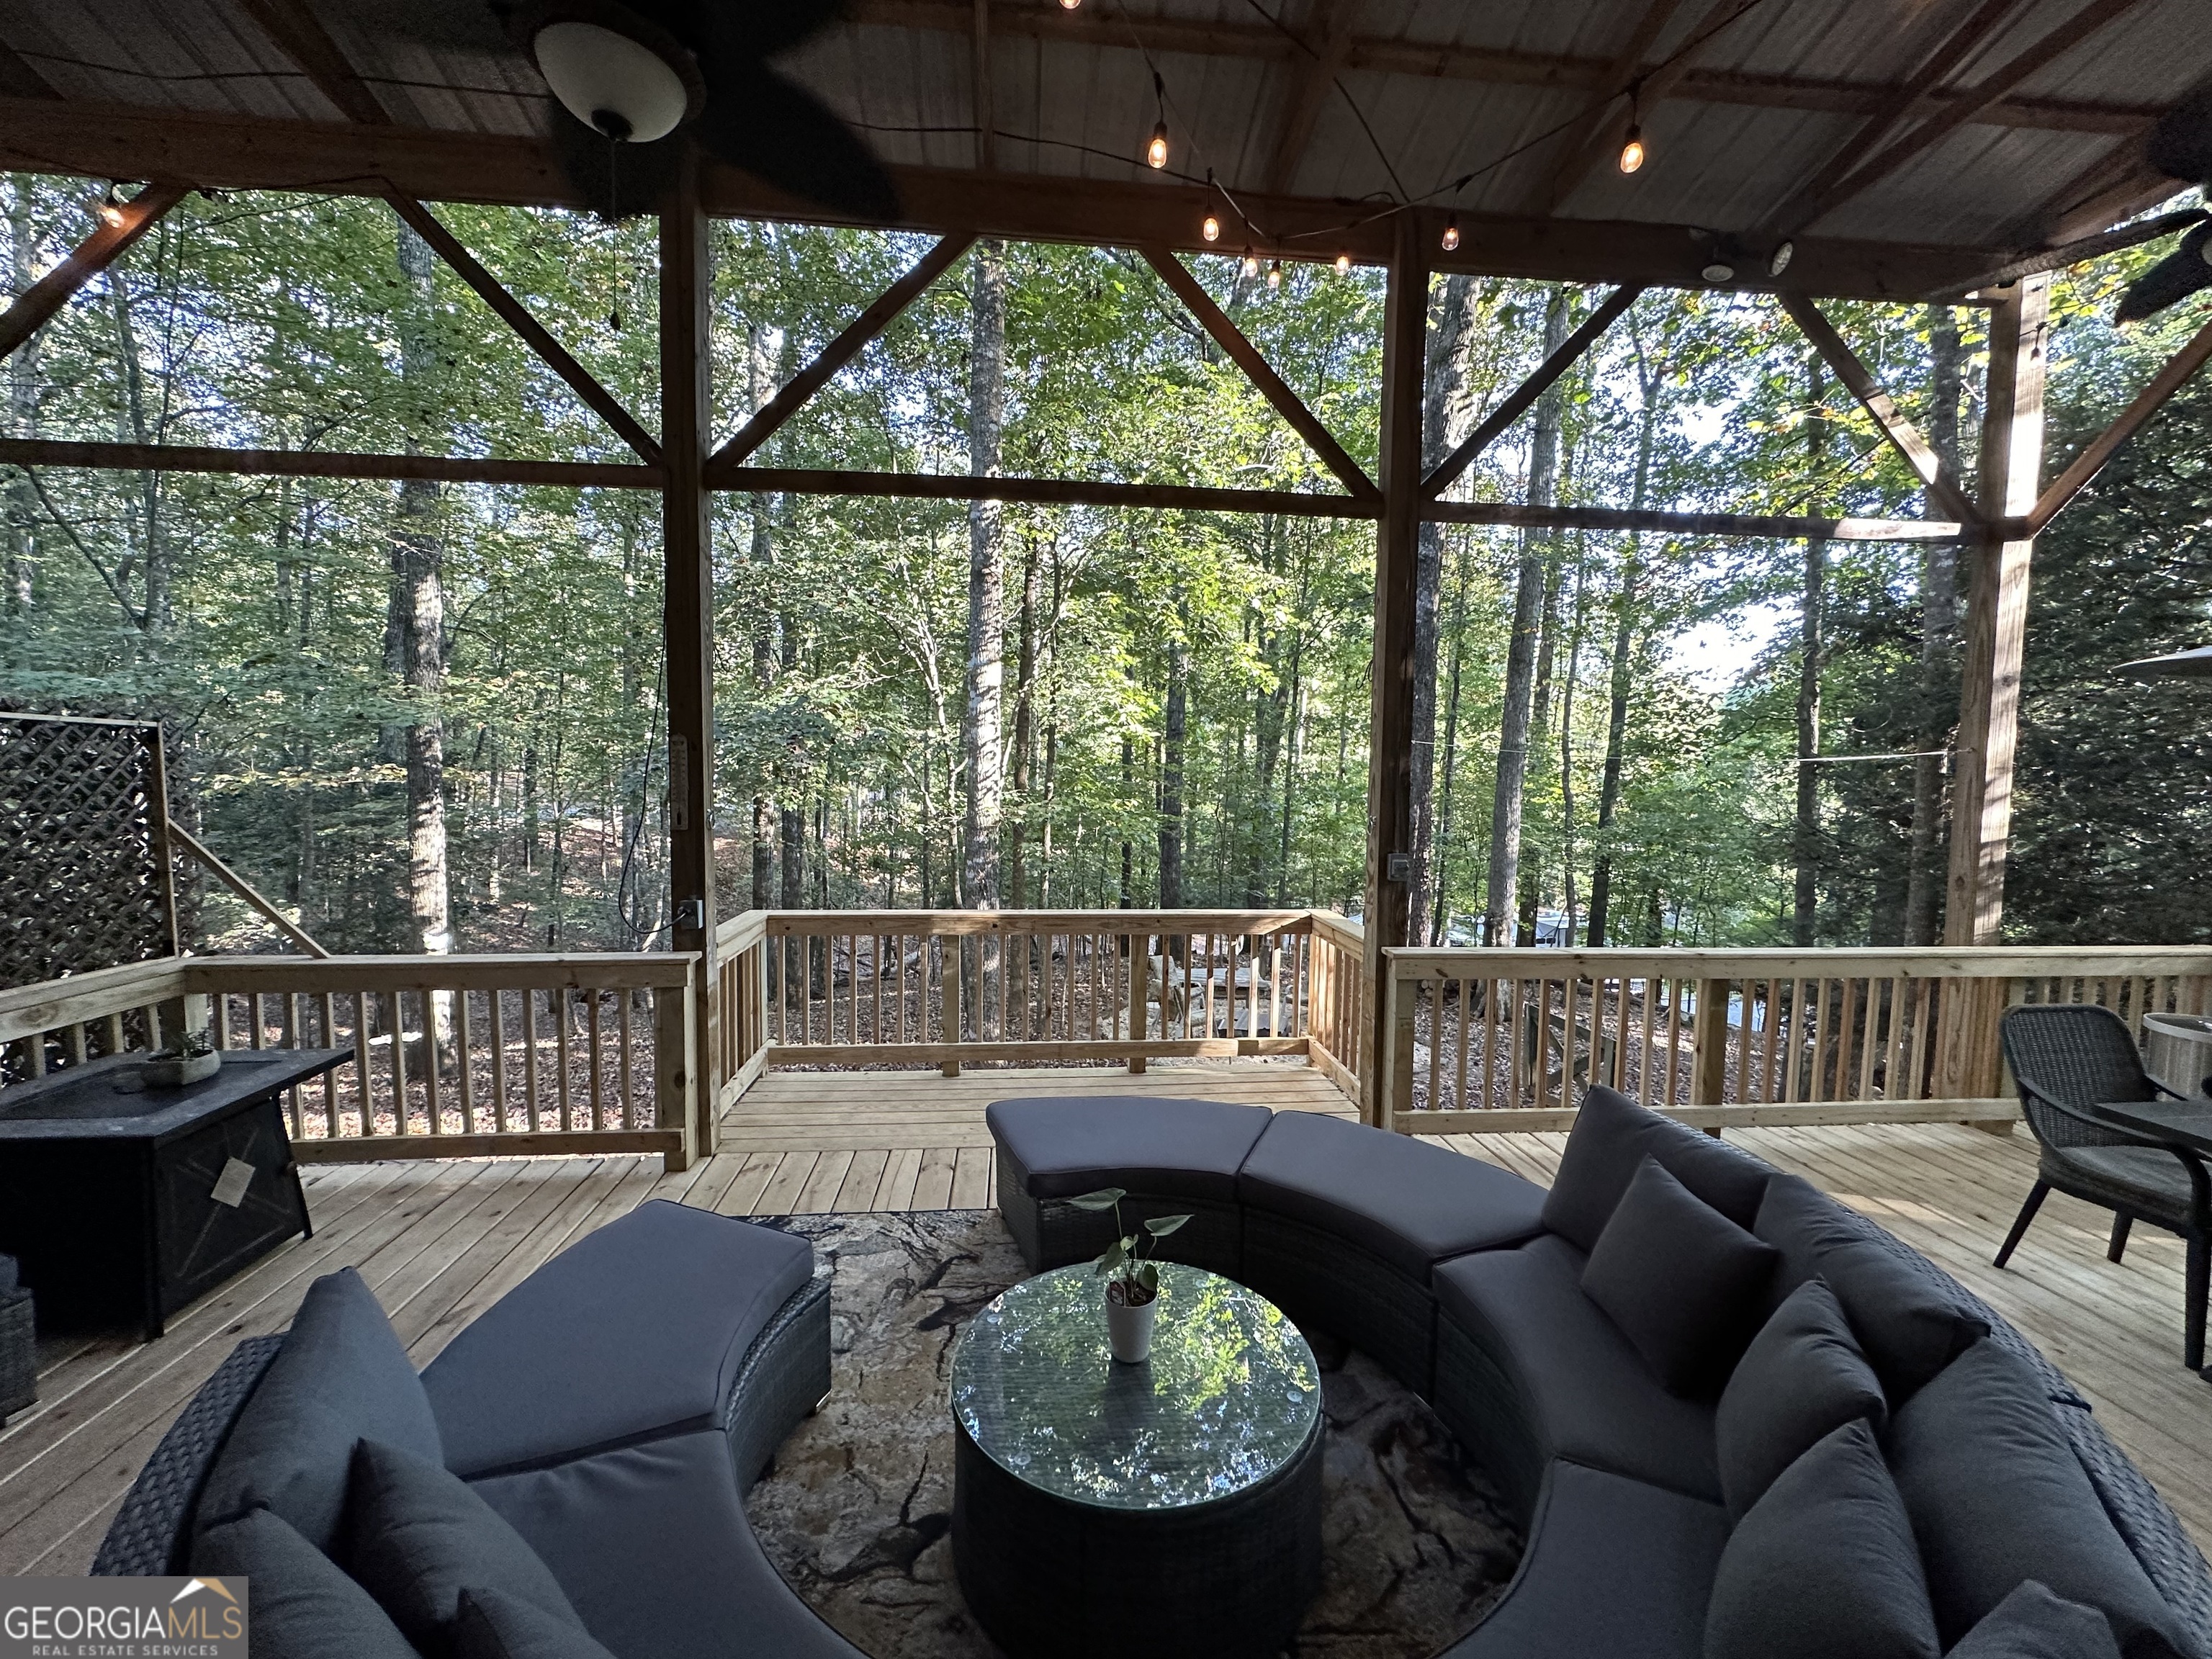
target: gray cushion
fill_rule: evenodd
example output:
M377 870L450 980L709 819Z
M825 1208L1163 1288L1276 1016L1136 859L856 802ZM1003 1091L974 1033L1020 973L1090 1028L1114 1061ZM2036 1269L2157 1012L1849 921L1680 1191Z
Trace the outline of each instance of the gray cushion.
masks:
M1936 1659L1941 1650L1911 1526L1869 1425L1860 1419L1831 1432L1784 1472L1735 1528L1720 1559L1708 1612L1705 1659Z
M464 1587L483 1586L502 1590L580 1630L580 1626L559 1583L515 1531L460 1479L442 1468L377 1442L365 1442L356 1453L349 1504L351 1572L418 1648L447 1646Z
M282 1516L313 1547L329 1552L337 1538L354 1448L363 1438L379 1439L435 1462L441 1461L441 1435L424 1389L375 1297L352 1267L319 1279L310 1286L282 1346L243 1409L210 1474L198 1505L197 1524L200 1530L263 1504Z
M1585 1251L1591 1249L1644 1158L1653 1157L1699 1199L1741 1227L1750 1228L1771 1170L1704 1133L1646 1109L1611 1088L1593 1085L1586 1091L1542 1212L1543 1226L1566 1237Z
M2108 1146L2042 1148L2039 1161L2045 1176L2063 1188L2132 1208L2148 1219L2180 1230L2190 1226L2194 1214L2194 1197L2185 1166L2173 1153L2153 1147Z
M1425 1285L1432 1264L1454 1255L1520 1243L1538 1233L1545 1189L1483 1160L1423 1144L1407 1136L1312 1113L1288 1110L1276 1114L1246 1159L1237 1182L1238 1195L1245 1204L1346 1237Z
M471 1324L425 1369L422 1380L442 1432L447 1467L465 1476L579 1454L594 1448L720 1424L749 1345L781 1304L811 1278L812 1247L794 1235L657 1200L592 1233L536 1270Z
M2029 1368L1985 1338L1893 1413L1889 1457L1918 1537L1940 1627L1947 1641L1956 1641L2027 1580L2039 1580L2059 1595L2102 1610L2130 1659L2162 1659L2187 1651L2178 1617L2159 1595L2109 1519L2054 1414L2069 1407L2051 1406Z
M1879 1431L1887 1424L1884 1393L1826 1280L1809 1279L1784 1299L1745 1351L1721 1396L1716 1420L1717 1449L1723 1492L1732 1520L1741 1516L1779 1474L1814 1443L1843 1425L1864 1417Z
M1519 1573L1478 1629L1438 1657L1446 1659L1698 1659L1712 1576L1727 1534L1726 1520L1719 1507L1613 1474L1561 1461L1550 1469Z
M579 1623L551 1615L529 1602L494 1589L478 1587L461 1590L453 1633L453 1659L613 1659L605 1646L584 1631Z
M416 1650L370 1595L278 1515L264 1507L202 1532L193 1546L189 1559L193 1574L247 1580L252 1659L420 1659Z
M479 1493L513 1524L559 1579L586 1628L619 1659L861 1659L861 1656L813 1613L784 1583L756 1541L742 1510L726 1437L710 1430L606 1452L544 1469L493 1477L474 1483Z
M1826 1278L1894 1406L1920 1388L1988 1328L1963 1303L1960 1294L1934 1271L1919 1272L1881 1242L1866 1237L1856 1218L1801 1176L1778 1174L1770 1183L1753 1229L1756 1234L1782 1250L1784 1261L1777 1282L1781 1294L1814 1275Z
M1715 1460L1713 1411L1711 1404L1668 1394L1622 1331L1579 1288L1585 1258L1564 1239L1547 1235L1517 1249L1474 1253L1441 1265L1434 1276L1440 1316L1453 1322L1504 1371L1541 1452L1666 1487L1717 1504L1721 1496Z
M1756 1328L1778 1253L1699 1200L1655 1159L1646 1157L1607 1224L1582 1274L1582 1288L1623 1330L1668 1391L1684 1395L1717 1393Z
M1951 1650L1948 1659L2121 1659L2107 1619L2096 1610L2059 1597L2039 1582L2030 1580L2019 1586Z
M1188 1099L1118 1096L1100 1097L1006 1099L987 1106L987 1123L1001 1154L1018 1167L1027 1194L1036 1199L1068 1198L1110 1185L1143 1194L1234 1200L1237 1170L1269 1122L1270 1111L1259 1106Z

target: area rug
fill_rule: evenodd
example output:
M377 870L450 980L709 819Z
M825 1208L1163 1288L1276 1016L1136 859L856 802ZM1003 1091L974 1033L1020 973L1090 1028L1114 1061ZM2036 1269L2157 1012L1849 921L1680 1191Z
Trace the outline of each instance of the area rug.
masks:
M833 1267L834 1389L829 1407L796 1428L746 1502L749 1516L769 1557L793 1588L830 1625L873 1659L994 1659L999 1651L969 1616L957 1582L949 1541L953 1440L947 1398L951 1352L960 1328L982 1305L1026 1274L1017 1249L994 1211L799 1216L769 1222L809 1239ZM1297 1659L1426 1659L1471 1629L1501 1593L1518 1562L1522 1542L1493 1488L1425 1404L1364 1355L1314 1334L1324 1378L1324 1582L1289 1651Z

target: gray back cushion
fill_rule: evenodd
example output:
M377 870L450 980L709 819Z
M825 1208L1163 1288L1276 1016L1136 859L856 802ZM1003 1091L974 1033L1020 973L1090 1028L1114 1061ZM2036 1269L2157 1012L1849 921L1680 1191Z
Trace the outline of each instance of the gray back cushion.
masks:
M422 1384L375 1297L353 1268L348 1267L312 1284L278 1353L240 1413L208 1478L198 1507L195 1531L234 1518L252 1506L266 1506L284 1518L310 1545L328 1553L337 1544L354 1448L363 1439L382 1440L435 1463L443 1462L439 1430Z
M1952 1650L1947 1659L2121 1659L2108 1620L2097 1610L2061 1598L2039 1582L2030 1580L2019 1586Z
M201 1534L190 1553L191 1571L199 1576L248 1580L252 1659L418 1659L417 1651L368 1593L279 1516L258 1507Z
M1679 1395L1711 1395L1728 1376L1757 1323L1778 1254L1698 1198L1654 1158L1645 1158L1602 1232L1581 1274L1582 1290L1620 1328L1667 1390Z
M1868 1419L1878 1431L1887 1420L1884 1392L1825 1279L1809 1279L1785 1298L1748 1345L1722 1393L1716 1420L1716 1441L1722 1490L1732 1519L1740 1519L1778 1475L1814 1443L1853 1419Z
M2028 1579L2039 1581L2063 1597L2100 1609L2129 1659L2175 1659L2188 1650L2178 1616L2160 1596L2113 1526L2054 1415L2055 1411L2029 1367L1985 1338L1893 1413L1889 1458L1918 1537L1940 1627L1947 1641L1956 1642Z
M1826 1279L1894 1405L1910 1396L1988 1329L1935 1274L1921 1272L1859 1230L1856 1219L1802 1176L1777 1174L1766 1188L1753 1230L1783 1252L1784 1266L1778 1283L1784 1291L1815 1276Z
M1869 1425L1860 1419L1832 1431L1780 1474L1736 1526L1721 1555L1708 1612L1705 1650L1706 1659L1934 1659L1942 1650L1911 1527Z
M609 1650L579 1626L564 1622L528 1602L494 1589L478 1587L461 1591L453 1644L453 1659L615 1659Z
M1586 1091L1540 1216L1543 1226L1589 1252L1646 1156L1655 1158L1697 1197L1743 1229L1751 1227L1771 1171L1767 1167L1694 1130L1648 1110L1609 1087L1593 1085Z

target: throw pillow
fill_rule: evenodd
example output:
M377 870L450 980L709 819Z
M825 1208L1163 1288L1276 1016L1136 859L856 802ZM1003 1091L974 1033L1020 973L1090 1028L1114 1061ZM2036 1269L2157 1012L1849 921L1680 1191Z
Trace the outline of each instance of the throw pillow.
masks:
M1784 1255L1778 1284L1788 1289L1814 1276L1826 1277L1876 1373L1882 1379L1893 1407L1910 1396L1988 1330L1985 1323L1966 1307L1934 1270L1900 1254L1897 1248L1869 1234L1869 1225L1800 1176L1777 1174L1767 1188L1752 1230Z
M1893 1413L1889 1458L1920 1544L1938 1622L1947 1641L1957 1642L2027 1580L2039 1580L2060 1596L2100 1610L2129 1659L2174 1659L2189 1650L2179 1618L2158 1592L2114 1526L2065 1436L2052 1406L2033 1371L2020 1359L1985 1337Z
M1951 1650L1948 1659L2121 1659L2110 1625L2102 1613L2059 1597L2039 1581L2028 1580L2019 1586Z
M1781 1474L1734 1529L1722 1552L1708 1607L1705 1659L1926 1659L1940 1654L1937 1632L1910 1521L1869 1425L1862 1419L1832 1431Z
M353 1574L417 1646L441 1649L448 1644L463 1587L485 1586L502 1590L580 1632L581 1624L552 1572L511 1525L455 1474L396 1448L365 1441L355 1457L350 1514Z
M267 1509L256 1509L199 1534L190 1553L191 1571L204 1577L246 1579L250 1593L249 1638L254 1659L419 1659L416 1650L370 1595L277 1514Z
M1843 1425L1864 1417L1880 1431L1887 1419L1884 1392L1826 1281L1816 1278L1798 1287L1774 1311L1743 1353L1722 1394L1715 1425L1721 1488L1732 1520L1740 1519L1778 1475L1813 1444Z
M311 1285L281 1348L246 1404L207 1479L198 1508L197 1529L236 1517L250 1508L266 1506L279 1514L318 1550L341 1553L338 1538L353 1449L363 1437L386 1442L435 1462L442 1462L441 1442L423 1388L374 1295L349 1267Z
M1645 1157L1654 1157L1696 1196L1742 1228L1751 1227L1771 1171L1768 1167L1697 1131L1644 1109L1618 1091L1595 1084L1586 1091L1540 1215L1543 1226L1589 1252Z
M613 1659L606 1648L580 1627L549 1614L527 1601L495 1589L471 1586L460 1590L453 1638L453 1659Z
M1755 1326L1778 1253L1700 1200L1655 1159L1647 1158L1639 1167L1583 1267L1581 1288L1625 1333L1668 1390L1680 1395L1708 1391L1727 1378Z

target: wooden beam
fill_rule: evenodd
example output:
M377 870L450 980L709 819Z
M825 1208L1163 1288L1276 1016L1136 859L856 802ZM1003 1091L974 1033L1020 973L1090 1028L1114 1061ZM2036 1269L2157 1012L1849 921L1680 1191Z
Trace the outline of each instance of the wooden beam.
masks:
M707 476L710 487L720 487L720 477L755 453L836 374L899 315L973 244L972 234L946 235L783 386L708 460Z
M1872 417L1885 437L1923 481L1930 506L1955 519L1974 525L1979 516L1947 471L1942 459L1895 404L1810 299L1786 289L1781 296L1784 306L1805 335Z
M1607 64L1600 82L1590 89L1601 94L1565 132L1557 161L1530 204L1540 211L1548 211L1587 172L1587 158L1596 134L1608 123L1612 101L1628 90L1640 72L1644 60L1680 3L1680 0L1648 0L1622 48Z
M1963 656L1960 714L1954 746L1945 945L1986 946L1999 938L2012 807L2014 760L2033 538L2017 522L2035 506L2042 452L2050 277L2039 274L2007 292L1990 314L1990 364L1981 448L1979 506L1990 526L1972 547Z
M373 91L362 78L304 0L240 0L240 5L343 116L352 121L372 125L386 125L391 118Z
M164 813L163 826L167 838L181 846L185 851L312 957L328 959L331 954L214 853Z
M1380 450L1383 514L1378 530L1375 580L1368 806L1369 830L1364 887L1363 988L1364 1121L1382 1124L1393 1089L1386 989L1389 965L1384 952L1408 943L1413 838L1411 785L1416 594L1428 295L1427 244L1408 216L1401 216L1389 278L1384 324Z
M695 985L692 1039L681 1097L687 1103L687 1146L700 1157L714 1152L718 1121L711 1056L717 1052L714 813L716 781L711 497L704 477L711 424L712 271L708 222L698 195L696 148L686 143L676 185L659 218L659 331L664 464L664 633L667 686L668 822L673 949L701 954Z
M395 210L534 352L649 465L661 464L661 446L595 377L569 354L518 300L498 282L424 205L410 198L396 194L390 198Z
M1871 158L1807 205L1798 228L1814 225L1842 204L1889 176L1964 125L1978 110L1984 108L2049 66L2105 26L2140 3L2142 0L2091 0L2086 7L2008 63L1982 77L1972 90Z
M2162 367L2128 408L2088 445L2036 501L2027 517L2027 534L2037 534L2094 479L2118 449L2212 357L2212 323L2208 323Z
M198 185L383 197L395 190L415 199L572 208L584 205L549 141L427 130L288 121L71 101L62 121L50 100L0 98L0 167L46 174L159 178ZM1182 252L1221 252L1200 236L1202 216L1218 202L1200 186L1059 178L982 177L969 170L891 168L903 216L893 228L1091 246L1164 246ZM1636 282L1702 289L1709 243L1686 225L1460 213L1461 248L1431 256L1436 270L1578 283ZM1810 237L1798 238L1790 283L1816 295L1911 301L2022 250L1999 243L1953 247ZM1255 196L1249 204L1287 253L1387 263L1396 216L1413 216L1432 251L1449 216L1441 208L1386 216L1342 201ZM841 222L732 167L710 163L702 171L702 200L717 216L807 223ZM1765 291L1778 286L1756 263L1733 284L1735 291Z
M1545 507L1480 501L1428 501L1422 506L1425 521L1616 532L1651 532L1664 534L1788 539L1814 538L1870 542L1954 543L1967 539L1972 532L1963 524L1946 521L1620 509L1571 506Z
M1976 290L2003 287L2028 276L2064 269L2170 235L2203 221L2206 216L2202 208L2177 210L2152 219L2075 240L1989 270L1960 289L1926 296L1931 303L1946 301Z
M90 281L119 258L187 192L185 187L168 183L147 185L134 199L121 204L119 224L103 223L50 271L23 292L0 318L0 359L4 359L56 313Z
M1216 342L1354 497L1380 500L1376 484L1236 325L1189 270L1170 251L1148 246L1141 251L1150 265L1183 302Z
M397 480L409 479L572 488L661 488L662 470L641 465L521 460L491 458L391 455L340 452L293 451L0 438L0 464L106 470L197 472L258 476Z
M1313 130L1343 67L1351 46L1351 29L1360 0L1315 0L1303 44L1306 52L1285 89L1262 179L1262 189L1272 195L1288 192L1311 139Z
M713 485L716 489L764 493L956 501L987 500L1039 504L1189 511L1257 513L1300 517L1370 520L1381 517L1381 498L1263 489L993 476L896 473L795 468L738 467L717 474Z
M1607 296L1535 371L1494 409L1453 452L1421 481L1420 493L1424 501L1433 501L1494 441L1540 398L1595 343L1643 291L1640 286L1624 285Z

